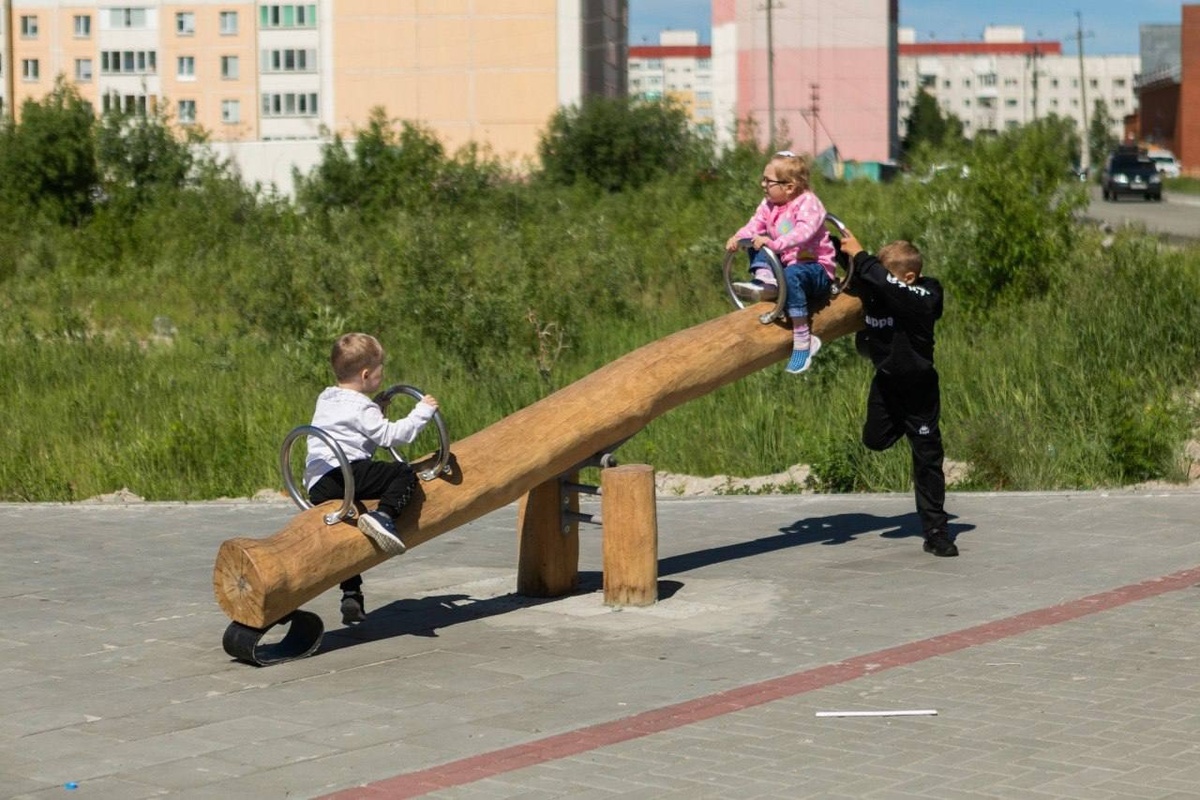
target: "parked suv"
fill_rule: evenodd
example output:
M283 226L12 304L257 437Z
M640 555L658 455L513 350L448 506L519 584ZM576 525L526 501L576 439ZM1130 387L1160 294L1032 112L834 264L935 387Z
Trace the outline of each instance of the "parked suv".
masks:
M1118 200L1122 194L1140 195L1146 200L1162 201L1162 180L1155 162L1146 156L1134 152L1118 151L1109 156L1101 175L1102 194L1105 200Z
M1154 162L1160 173L1165 178L1178 178L1182 175L1180 165L1174 155L1171 151L1162 149L1150 148L1146 155Z

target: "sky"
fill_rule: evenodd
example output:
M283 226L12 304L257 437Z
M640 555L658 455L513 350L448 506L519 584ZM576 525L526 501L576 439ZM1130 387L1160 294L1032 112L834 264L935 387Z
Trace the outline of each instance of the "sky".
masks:
M1137 55L1139 50L1139 25L1155 23L1179 25L1182 17L1180 0L1005 0L1001 3L982 0L899 0L900 26L915 28L918 42L941 41L981 41L984 26L991 24L1024 26L1027 40L1049 40L1062 42L1064 53L1077 53L1077 32L1082 22L1084 55ZM629 0L630 44L657 44L659 30L670 28L699 30L701 43L710 43L710 0ZM773 0L784 4L789 0Z

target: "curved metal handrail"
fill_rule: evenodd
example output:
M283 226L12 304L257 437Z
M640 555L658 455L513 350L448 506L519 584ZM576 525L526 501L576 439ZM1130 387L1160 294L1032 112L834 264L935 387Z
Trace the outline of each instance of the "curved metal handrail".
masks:
M424 481L429 481L442 474L450 474L451 470L449 466L450 452L450 440L446 424L440 410L436 410L432 418L438 432L439 450L432 458L433 466L426 469L419 469L413 464L419 478ZM378 403L388 401L398 394L404 394L419 401L425 396L424 392L412 385L398 384L392 386L372 398ZM388 447L389 451L396 460L407 463L406 459L393 447Z
M839 294L847 289L853 276L853 266L851 262L845 269L845 273L841 279L834 282L831 293L835 295ZM833 225L839 234L844 238L849 232L848 228L842 220L831 212L826 213L825 223Z
M778 292L774 309L759 316L761 324L768 324L784 315L784 308L787 293L783 272L783 266L777 254L770 247L762 247L759 252L764 253L768 264L772 270L777 282ZM752 239L741 239L738 243L738 250L727 252L723 266L723 276L727 295L736 307L741 308L747 307L741 298L737 296L733 289L733 281L732 270L733 263L739 252L745 252L751 249Z
M287 434L280 449L280 468L285 487L290 497L302 511L314 507L296 487L290 460L292 445L302 436L313 436L322 440L335 453L344 479L345 490L342 506L336 511L324 515L324 524L331 525L341 520L355 517L355 509L353 500L355 488L353 474L348 460L338 442L321 428L310 425L303 425L295 428Z

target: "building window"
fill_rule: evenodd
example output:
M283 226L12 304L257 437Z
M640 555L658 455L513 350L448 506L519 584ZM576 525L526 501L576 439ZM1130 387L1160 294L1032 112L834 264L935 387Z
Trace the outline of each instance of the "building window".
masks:
M177 59L177 78L181 80L194 80L195 76L195 58L192 56L179 56Z
M177 108L177 119L182 124L190 124L196 122L196 100L184 99L178 101Z
M175 14L176 26L176 34L182 36L191 36L195 34L195 12L179 12Z
M979 86L987 88L994 87L996 86L996 75L993 73L978 76Z
M261 68L264 73L295 72L316 72L316 49L285 49L283 50L263 50L261 54L262 63Z
M38 17L35 15L22 15L20 18L20 32L21 38L28 39L33 39L38 37Z
M1115 78L1113 82L1113 87L1116 89L1124 89L1126 85L1126 79L1122 78Z
M1018 100L1011 98L1005 99L1005 106L1008 108L1016 108L1018 104Z
M234 35L238 33L238 12L234 11L222 11L219 15L219 30L221 35Z
M22 76L25 81L35 81L39 79L40 75L40 67L38 59L22 59Z
M1115 108L1124 108L1126 104L1126 101L1124 97L1118 97L1113 100L1113 104Z
M970 89L971 87L971 78L964 78L962 84L963 88Z
M919 78L920 87L927 88L933 88L936 84L936 76L932 75L921 75Z
M157 70L156 57L156 51L101 51L101 74L156 74Z
M260 6L260 23L262 28L316 28L316 4L273 4Z
M906 79L901 79L899 82L899 88L906 91L909 87L909 81Z
M221 56L221 75L222 79L236 80L239 76L239 56Z
M263 93L262 98L262 116L267 117L296 116L316 116L318 112L318 93Z
M74 31L75 38L90 38L91 32L91 15L76 15L73 17Z
M145 8L126 7L109 9L111 27L115 29L142 29L146 27L147 21L147 13Z
M221 109L221 117L223 123L232 124L240 123L240 100L222 100Z
M102 105L103 113L117 111L128 114L136 113L145 116L148 105L146 95L120 95L114 92L108 92L103 96Z
M91 82L93 75L93 61L89 58L83 58L79 59L75 59L75 80L78 82Z
M1057 78L1053 78L1050 83L1052 88L1058 88L1059 86L1059 81Z
M1018 86L1018 80L1015 78L1004 78L1004 86L1008 88L1012 88Z
M1098 89L1099 81L1095 78L1091 78L1088 83L1090 88L1094 89Z

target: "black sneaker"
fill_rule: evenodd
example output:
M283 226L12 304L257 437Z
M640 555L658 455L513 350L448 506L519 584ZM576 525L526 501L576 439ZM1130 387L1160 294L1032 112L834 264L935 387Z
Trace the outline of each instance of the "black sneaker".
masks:
M943 530L935 530L925 535L924 544L924 551L940 557L954 557L959 555L958 549L947 531Z
M342 623L345 625L357 624L365 621L366 617L364 601L364 595L360 592L352 593L348 592L343 595L341 603Z
M406 547L398 535L393 519L387 513L377 510L363 514L358 518L357 527L363 533L384 551L390 555L398 555L405 552Z

